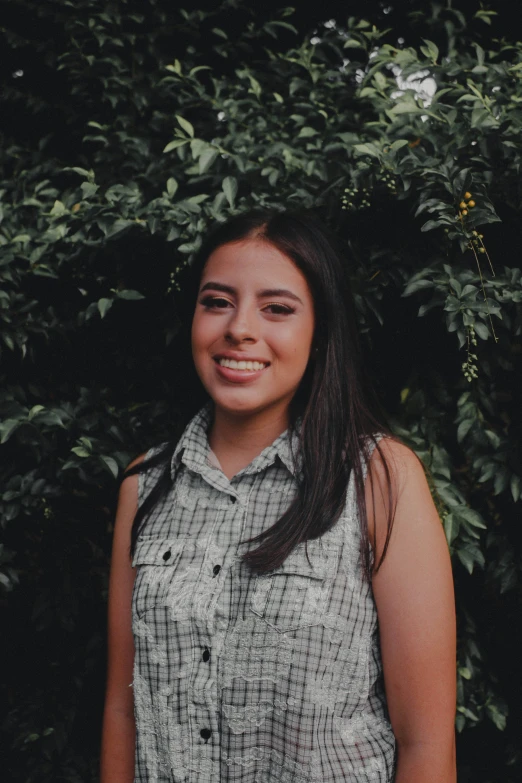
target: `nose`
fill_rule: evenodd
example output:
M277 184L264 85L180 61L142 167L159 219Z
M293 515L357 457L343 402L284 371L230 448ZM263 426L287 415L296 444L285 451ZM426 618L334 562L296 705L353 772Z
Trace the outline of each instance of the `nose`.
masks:
M236 344L243 342L250 342L255 343L258 339L258 328L256 314L253 308L245 307L238 307L231 312L231 316L227 323L225 335L226 340L231 343Z

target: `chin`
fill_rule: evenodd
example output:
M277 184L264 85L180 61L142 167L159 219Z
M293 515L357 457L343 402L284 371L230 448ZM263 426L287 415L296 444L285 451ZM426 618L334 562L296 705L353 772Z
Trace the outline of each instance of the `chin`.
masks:
M248 400L242 399L226 398L218 396L213 398L216 407L230 414L240 415L246 415L258 413L266 408L270 407L269 404L264 404L260 401Z

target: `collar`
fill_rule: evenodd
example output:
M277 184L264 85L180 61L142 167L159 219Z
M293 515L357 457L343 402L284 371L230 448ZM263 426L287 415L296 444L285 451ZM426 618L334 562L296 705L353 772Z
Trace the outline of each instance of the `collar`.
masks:
M175 449L171 463L171 471L173 478L177 468L181 462L193 471L200 473L210 468L208 458L210 449L208 441L208 433L213 417L213 406L210 401L194 416L185 429ZM295 478L299 470L299 460L296 468L294 457L298 452L301 419L299 418L292 432L289 428L282 433L244 468L234 478L259 472L279 459L291 474Z

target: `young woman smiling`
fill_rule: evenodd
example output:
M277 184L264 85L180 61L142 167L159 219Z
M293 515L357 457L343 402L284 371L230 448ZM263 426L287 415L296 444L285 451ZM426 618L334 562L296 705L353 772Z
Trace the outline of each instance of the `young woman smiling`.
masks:
M310 216L264 211L241 215L219 227L203 247L193 267L192 357L209 402L188 424L180 438L151 450L131 464L122 483L115 527L109 598L109 662L102 748L101 783L231 782L354 783L453 783L455 779L454 728L455 702L455 614L450 560L444 535L419 459L391 434L370 408L345 264L332 236Z

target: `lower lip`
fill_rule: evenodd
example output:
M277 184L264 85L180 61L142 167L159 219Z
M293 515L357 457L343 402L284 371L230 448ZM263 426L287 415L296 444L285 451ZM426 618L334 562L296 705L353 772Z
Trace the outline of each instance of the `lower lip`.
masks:
M247 383L260 377L262 374L270 365L266 366L260 370L253 371L237 370L225 367L215 362L218 374L222 379L235 383Z

